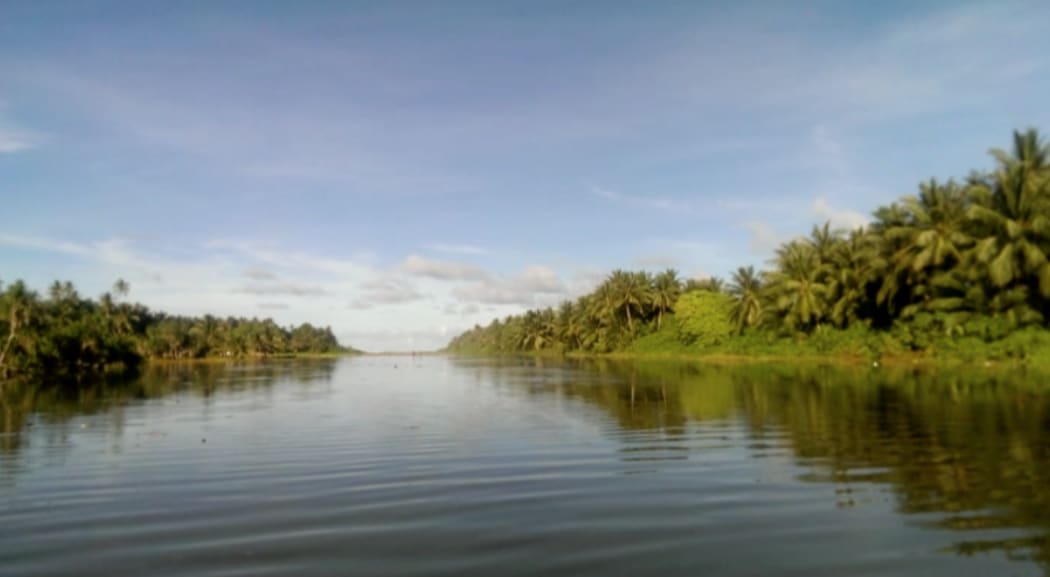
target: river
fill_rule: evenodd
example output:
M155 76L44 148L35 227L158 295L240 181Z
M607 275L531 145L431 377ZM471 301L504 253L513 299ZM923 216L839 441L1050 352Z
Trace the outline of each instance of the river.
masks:
M841 369L776 365L709 367L686 363L464 358L436 356L368 356L341 359L150 366L135 380L63 388L45 383L9 383L0 394L0 576L169 576L660 575L782 576L859 575L1050 575L1050 389L1036 376L985 369L924 371L884 368Z

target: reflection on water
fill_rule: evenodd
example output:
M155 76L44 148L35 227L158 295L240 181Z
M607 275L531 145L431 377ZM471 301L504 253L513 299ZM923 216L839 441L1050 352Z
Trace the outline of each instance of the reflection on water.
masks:
M87 383L46 383L13 381L0 386L0 454L16 452L24 441L24 432L35 424L44 424L61 433L61 438L68 438L68 432L62 430L62 423L73 417L108 412L113 412L114 423L121 424L121 407L137 401L161 398L178 393L208 398L217 391L240 391L252 389L266 389L279 380L290 380L301 383L330 383L336 360L323 358L304 362L298 361L169 363L155 364L146 367L141 376L132 379L98 380Z
M622 362L586 360L368 357L304 362L160 365L131 381L71 389L14 383L0 392L0 518L0 555L22 574L110 574L116 569L154 574L312 574L399 575L460 574L638 575L1037 574L1050 573L1050 392L1040 375L979 370L952 371L759 365L722 368L675 362ZM53 554L54 550L94 552L76 570Z
M836 484L839 506L857 506L856 494L872 483L885 484L895 492L898 512L909 514L942 513L922 523L964 533L951 549L963 555L1002 549L1012 558L1050 563L1050 395L1043 375L989 370L880 369L775 365L713 366L676 362L576 361L570 363L591 377L565 380L550 376L551 371L564 370L565 362L540 359L516 359L520 372L506 371L503 362L482 370L490 380L523 387L533 394L555 394L582 399L608 412L619 423L618 437L632 430L661 433L661 443L626 445L622 450L626 462L683 459L693 446L675 446L675 440L685 438L689 422L716 427L738 419L747 424L754 459L775 455L777 447L788 446L793 459L810 470L798 477L799 481ZM993 534L1006 528L1024 531L1024 536L1000 538L965 535ZM710 440L730 444L734 441L725 434ZM592 375L609 375L609 381L595 379Z

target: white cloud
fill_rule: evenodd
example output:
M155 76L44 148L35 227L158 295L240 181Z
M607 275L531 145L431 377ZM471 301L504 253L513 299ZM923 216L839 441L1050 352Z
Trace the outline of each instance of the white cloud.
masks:
M359 277L365 276L372 270L365 258L350 259L338 258L295 250L288 250L273 244L239 239L212 239L201 246L207 251L227 255L238 260L246 259L259 265L267 265L272 268L319 273L323 273L339 278L350 276Z
M753 254L761 256L768 256L781 242L780 237L772 227L772 226L763 221L752 221L744 224L744 227L749 231L750 249Z
M246 269L243 273L243 276L252 280L259 281L268 281L277 279L277 276L272 272L260 267L254 267Z
M466 303L504 305L535 306L549 305L568 295L568 289L555 271L549 267L541 265L534 265L525 268L521 273L508 277L488 277L479 281L455 287L451 292L454 297Z
M401 265L401 270L412 275L446 281L463 280L481 280L488 277L488 273L480 267L465 263L427 259L417 255L409 255Z
M834 208L823 198L816 198L813 203L811 209L812 214L821 221L829 221L834 228L856 229L865 227L870 222L870 218L859 212L848 209L838 209Z
M481 308L475 303L466 303L458 306L456 303L449 303L442 308L443 313L450 316L471 316L479 314L481 312Z
M243 285L235 289L234 292L256 295L277 295L300 296L318 296L328 294L320 286L299 284L288 282L277 282L269 281L253 284Z
M279 302L261 302L257 304L257 308L264 310L287 310L291 308L287 303Z
M0 233L0 245L73 255L86 256L92 255L96 253L96 249L89 245L45 238L4 234Z
M424 295L420 293L414 285L406 279L394 276L385 276L364 282L359 284L360 294L349 306L354 309L363 310L382 305L390 305L414 302L423 299Z
M540 294L560 294L565 292L565 286L559 276L552 268L542 265L533 265L525 268L519 275L509 280L516 286L524 290L528 290Z
M11 129L0 124L0 154L10 154L31 149L37 147L37 140L29 134Z
M607 271L591 268L584 268L576 271L571 277L568 283L568 297L575 298L590 293L605 280L609 273Z
M336 333L342 343L361 343L359 346L370 352L405 351L425 351L434 350L444 347L452 337L461 331L452 329L446 325L439 325L432 328L423 329L380 328L364 330L354 330Z

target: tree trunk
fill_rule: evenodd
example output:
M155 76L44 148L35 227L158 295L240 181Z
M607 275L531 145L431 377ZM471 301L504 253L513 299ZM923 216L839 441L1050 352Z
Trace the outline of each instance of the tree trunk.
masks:
M8 373L8 370L5 363L7 355L11 347L16 336L17 328L17 307L16 305L12 307L10 322L10 331L4 347L2 351L0 351L0 371L2 371L2 376L6 377Z

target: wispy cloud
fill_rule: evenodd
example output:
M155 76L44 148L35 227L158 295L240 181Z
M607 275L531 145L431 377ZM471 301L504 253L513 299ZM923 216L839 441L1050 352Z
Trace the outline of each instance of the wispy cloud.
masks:
M27 133L15 130L0 124L0 154L10 154L27 150L34 148L38 145L38 139Z
M595 186L590 189L592 195L616 204L638 208L643 208L662 211L680 213L691 211L691 205L686 202L666 197L625 194L603 187Z
M822 221L829 221L833 227L849 229L863 228L870 222L870 218L859 212L847 209L837 209L833 207L823 198L816 198L811 207L812 214Z
M252 280L259 281L267 281L274 280L278 278L276 274L268 270L257 267L247 268L243 273L243 276Z
M480 280L488 277L488 273L480 267L465 263L427 259L417 255L410 255L403 261L401 268L404 272L412 275L446 281L467 280Z
M406 279L389 275L374 279L360 283L358 287L360 294L348 306L353 309L364 310L383 305L392 305L408 303L418 301L424 298L415 285Z
M208 251L226 253L248 259L261 265L267 265L278 268L304 270L326 273L337 276L359 276L368 272L370 268L363 259L332 257L310 252L286 249L273 243L263 243L250 240L236 239L214 239L203 243L202 248Z
M82 256L92 256L98 253L97 247L91 245L39 237L12 235L0 233L0 245L58 253Z
M235 289L234 292L254 295L267 296L271 295L304 296L318 296L327 294L325 290L316 285L309 285L286 282L259 282L261 283L243 285Z
M558 298L566 296L568 290L566 284L552 268L542 265L533 265L526 268L516 275L505 277L487 277L476 282L459 286L453 289L452 295L466 303L531 306L541 304L550 304Z
M744 224L744 228L748 230L749 234L750 252L755 255L765 257L769 256L782 240L777 233L769 223L762 221L751 221Z

